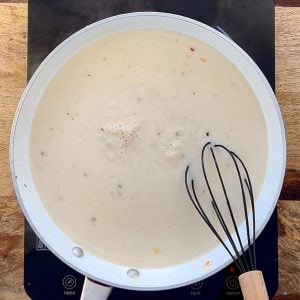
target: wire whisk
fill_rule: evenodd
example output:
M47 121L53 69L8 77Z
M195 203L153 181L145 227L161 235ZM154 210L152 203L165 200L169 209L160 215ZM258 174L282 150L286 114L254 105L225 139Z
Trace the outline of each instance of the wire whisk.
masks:
M243 294L246 299L268 299L268 295L266 289L263 277L261 272L257 271L256 252L255 237L256 239L255 214L255 207L253 190L249 173L242 159L234 152L222 145L208 142L203 146L201 154L201 166L207 188L210 196L212 208L223 231L230 244L232 249L227 246L221 234L216 228L201 204L196 191L194 179L189 179L189 172L190 166L187 166L185 172L185 185L188 196L196 210L215 236L223 246L232 259L235 263L241 274L253 274L246 276L241 275L239 278ZM241 235L239 231L237 221L233 211L232 200L229 199L228 192L224 182L224 173L222 174L218 160L216 156L216 152L225 151L229 156L234 166L237 176L241 194L236 196L241 198L246 227L247 241L247 250L244 249ZM226 222L215 196L212 186L208 178L206 165L209 152L212 159L212 164L216 169L217 178L221 186L221 189L224 194L225 206L229 213L230 219ZM235 242L228 226L232 226L237 238L237 242ZM252 223L249 218L250 208L252 211ZM259 293L254 295L252 289L256 290ZM265 288L259 289L258 285ZM251 243L251 234L253 242ZM250 280L252 284L250 288Z

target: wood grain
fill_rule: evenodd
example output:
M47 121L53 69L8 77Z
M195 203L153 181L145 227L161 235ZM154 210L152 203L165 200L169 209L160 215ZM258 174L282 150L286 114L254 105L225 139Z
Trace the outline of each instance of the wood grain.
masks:
M273 299L276 300L300 300L300 298L299 294L292 294L288 295L283 295L277 296Z
M0 7L0 46L0 96L0 188L0 196L8 196L12 195L13 191L11 183L8 161L8 152L10 129L13 117L18 101L26 83L27 51L27 4L12 4L8 5L2 4Z
M27 4L12 4L8 5L2 4L0 6L0 224L0 299L25 299L25 295L23 287L23 218L13 193L10 176L8 161L8 150L10 129L13 116L17 103L26 83L27 39Z
M276 45L275 49L276 57L276 93L282 113L285 125L287 144L287 168L290 169L300 170L300 126L299 122L300 116L300 64L299 60L300 56L300 32L299 28L300 20L300 8L288 8L278 7L275 14L276 22Z
M295 7L299 7L300 5L300 1L298 0L276 0L274 1L276 6L280 6Z
M28 3L28 0L0 0L0 3Z
M288 6L286 7L300 6L300 1L298 0L274 0L275 5L278 6ZM27 0L0 0L0 3L26 3L29 1Z
M300 300L300 233L300 201L280 201L278 205L278 223L279 235L278 239L279 249L279 284L278 295L297 294Z
M283 200L300 200L300 170L286 170L283 187L280 195L280 199Z
M10 178L8 160L8 151L9 133L12 119L18 100L26 82L26 52L27 30L27 4L0 4L0 300L27 299L23 289L23 218L14 196ZM292 186L299 186L299 180L292 175L297 173L290 170L300 170L299 128L300 63L299 54L300 49L299 32L300 12L299 8L287 8L277 7L276 12L276 73L277 93L286 126L288 149L288 165L289 169L286 174L287 190L293 190ZM280 283L277 300L291 300L300 299L300 276L299 255L300 251L299 238L300 201L279 201L279 265Z

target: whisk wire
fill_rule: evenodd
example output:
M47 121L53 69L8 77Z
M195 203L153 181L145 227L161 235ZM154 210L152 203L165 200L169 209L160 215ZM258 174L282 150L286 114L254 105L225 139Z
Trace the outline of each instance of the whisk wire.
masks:
M208 180L204 162L205 161L204 156L205 151L207 147L212 143L209 142L207 143L206 143L202 150L201 157L202 170L204 175L205 181L210 194L213 207L218 219L220 224L229 240L229 241L242 268L242 269L246 269L241 261L242 259L236 246L233 240L229 230L224 220L217 204L215 200L215 198ZM213 151L212 147L211 146L210 150L216 166L225 196L228 199L226 190L223 181L218 165L216 158ZM235 223L235 229L241 246L241 241L237 228L234 217L232 213L231 206L228 200L227 203L231 212L231 217L233 220L234 225ZM247 263L246 266L247 268Z
M231 157L233 161L239 179L240 187L241 185L242 199L244 212L246 225L247 238L248 246L248 254L250 262L250 269L247 261L245 252L242 245L239 233L236 226L235 227L240 246L243 256L242 256L246 266L247 271L248 270L253 270L254 268L254 262L252 258L252 252L251 248L249 223L248 216L248 212L246 200L246 196L243 182L240 170L236 159L238 159L235 154L235 153L229 150L229 149L222 145L217 145L214 147L220 147L226 151Z
M242 264L239 259L238 255L236 259L229 249L213 226L203 209L200 204L197 195L195 191L194 182L194 180L191 180L192 189L195 200L192 196L189 188L188 181L188 176L189 166L186 167L185 176L185 186L189 197L192 203L199 214L210 229L223 246L227 252L236 264L238 268L241 273L245 271Z
M248 171L245 165L238 155L224 146L222 145L214 145L214 147L210 141L204 145L201 154L201 162L203 175L211 198L211 204L218 220L233 250L230 250L208 217L200 203L195 188L194 179L191 180L191 193L188 178L189 166L186 167L185 174L185 185L189 198L199 214L210 229L223 246L227 252L236 264L240 272L243 273L247 271L256 269L255 229L255 209L252 185ZM238 229L236 221L219 166L218 162L213 149L219 147L226 151L230 156L234 164L240 184L242 195L243 208L245 216L248 249L247 254L249 258L250 268L249 266L244 248L243 249L241 238ZM227 206L236 235L238 240L239 250L232 237L229 229L224 219L216 201L206 173L204 152L209 145L211 145L210 150L218 175L219 180L221 184L222 190L225 196ZM252 212L252 232L253 242L251 246L250 225L248 218L248 212L246 192L247 190L249 196ZM239 164L241 165L246 176L242 180L242 176ZM244 183L246 187L245 190Z
M245 165L238 155L236 155L233 151L232 153L241 164L246 175L246 179L244 179L249 195L252 212L252 229L253 242L252 247L253 253L251 253L251 244L250 239L249 237L248 245L250 250L249 254L253 254L253 266L252 270L258 269L257 268L256 258L256 254L255 243L256 237L255 230L256 232L255 217L255 209L253 191L251 181L248 171ZM248 217L246 217L247 222L248 221Z
M252 245L253 253L253 261L254 267L253 265L253 270L256 270L257 268L256 257L256 253L255 236L255 229L256 231L255 224L255 214L254 199L253 192L251 188L251 182L250 185L246 179L245 178L245 183L249 193L250 197L252 212L253 231L253 241Z
M220 171L219 165L218 165L216 157L213 150L213 147L210 147L210 149L215 165L222 188L223 191L225 196L226 202L234 228L238 241L241 250L243 255L242 258L245 264L245 267L248 271L249 267L242 244L241 238L238 229L234 215L232 209L225 186L223 178ZM235 160L230 151L225 147L221 145L215 145L214 148L220 147L227 151L233 160L236 167L236 168L241 185L242 183L240 173ZM245 195L243 187L242 186L242 191L243 203L245 203ZM228 231L227 231L231 237L229 230ZM210 184L207 181L206 184Z
M230 153L233 160L238 174L239 180L241 186L242 194L242 199L244 211L246 226L247 237L248 247L248 251L250 263L251 268L250 269L247 263L247 269L249 270L253 270L253 264L252 253L251 249L249 225L248 217L248 211L247 207L246 198L243 181L242 182L241 174L239 169L235 158L232 153ZM247 262L245 254L243 250L242 250L245 258L246 263ZM241 249L243 249L242 245L241 248Z

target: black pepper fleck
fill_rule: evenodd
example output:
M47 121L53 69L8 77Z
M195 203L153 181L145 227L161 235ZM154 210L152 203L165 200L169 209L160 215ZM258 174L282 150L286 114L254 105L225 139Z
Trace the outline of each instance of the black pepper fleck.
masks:
M121 184L120 184L118 184L118 188L120 188L121 190L122 186Z
M88 77L91 77L91 74L88 74Z
M43 152L42 150L40 153L41 156L44 156L45 154L44 150Z
M195 49L191 47L190 48L190 49L193 53L195 50Z
M70 113L68 112L66 112L66 115L70 115Z
M88 175L87 171L86 173L85 171L83 174L83 177L87 177Z
M206 136L209 136L209 132L206 132Z
M91 221L94 222L96 221L96 218L95 217L91 217Z
M24 185L25 189L27 186L25 183Z

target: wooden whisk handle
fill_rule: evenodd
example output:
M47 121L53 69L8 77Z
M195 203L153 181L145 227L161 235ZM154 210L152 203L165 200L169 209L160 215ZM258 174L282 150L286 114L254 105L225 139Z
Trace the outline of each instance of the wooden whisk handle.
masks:
M254 270L256 271L251 271L244 273L243 274L239 276L239 281L244 299L247 300L269 300L269 298L266 287L262 272L260 271Z

